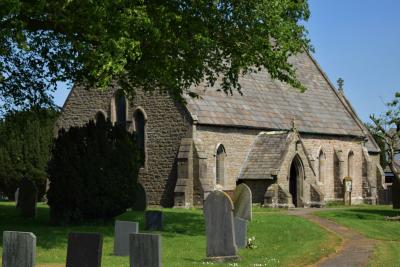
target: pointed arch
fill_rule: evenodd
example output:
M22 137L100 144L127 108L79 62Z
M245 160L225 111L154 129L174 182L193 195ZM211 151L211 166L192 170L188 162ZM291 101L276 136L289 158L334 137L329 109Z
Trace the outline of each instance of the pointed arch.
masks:
M117 90L112 98L111 103L111 120L113 123L121 125L126 126L127 119L128 115L128 108L129 104L124 91L122 90Z
M348 161L347 176L352 177L350 178L354 178L354 166L355 162L354 157L354 153L351 149L348 154L347 161Z
M107 118L106 113L102 110L98 110L95 115L95 122L98 123L105 123Z
M318 154L318 180L320 183L324 183L326 175L326 156L323 150L321 148Z
M146 127L147 117L145 112L141 107L137 108L133 114L134 124L134 130L136 134L136 140L138 148L141 153L143 165L145 164L146 160Z
M292 196L293 205L297 207L302 206L303 190L303 183L305 178L304 167L304 166L299 154L296 153L291 162L288 179L289 181L289 191Z
M225 165L226 151L224 146L222 145L224 144L220 144L218 145L217 146L215 155L216 159L216 164L215 181L216 185L220 185L223 186L225 182Z

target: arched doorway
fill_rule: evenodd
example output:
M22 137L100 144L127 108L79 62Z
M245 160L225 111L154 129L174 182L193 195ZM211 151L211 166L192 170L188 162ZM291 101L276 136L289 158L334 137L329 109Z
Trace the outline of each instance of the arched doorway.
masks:
M296 207L302 206L302 202L301 201L303 194L303 189L304 171L302 162L298 155L296 155L292 161L291 168L290 166L289 181L289 191L292 197L293 205Z

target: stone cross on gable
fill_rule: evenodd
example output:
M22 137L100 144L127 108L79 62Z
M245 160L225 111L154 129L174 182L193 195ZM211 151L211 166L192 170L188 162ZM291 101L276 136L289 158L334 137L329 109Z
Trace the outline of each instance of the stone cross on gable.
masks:
M299 131L297 130L296 119L294 116L292 119L292 130L295 132Z

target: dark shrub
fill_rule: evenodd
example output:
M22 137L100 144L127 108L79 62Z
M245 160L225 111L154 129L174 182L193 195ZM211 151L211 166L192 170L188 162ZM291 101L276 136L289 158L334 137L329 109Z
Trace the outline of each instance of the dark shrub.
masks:
M134 135L130 134L122 126L113 126L110 121L96 123L92 121L83 127L72 127L67 131L61 130L53 148L52 157L48 165L48 172L50 179L50 187L47 195L51 218L53 223L74 223L84 221L101 220L111 218L124 212L132 205L138 172L140 165L138 151L136 147Z
M53 129L54 123L58 115L58 111L52 109L32 108L31 110L17 111L6 114L4 118L0 119L0 193L6 196L10 199L14 199L14 194L23 176L33 181L38 189L38 199L41 199L45 192L45 187L47 176L46 169L47 163L50 158L51 145L53 140Z

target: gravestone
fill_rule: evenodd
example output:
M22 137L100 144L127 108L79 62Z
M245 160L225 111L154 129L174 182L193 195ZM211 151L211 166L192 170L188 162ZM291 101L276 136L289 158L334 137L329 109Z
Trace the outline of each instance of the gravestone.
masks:
M103 238L101 234L97 233L70 233L68 238L67 259L66 267L77 267L81 266L90 267L100 267L101 265Z
M4 231L3 234L3 242L2 265L4 267L35 267L36 243L36 236L32 233L24 232L20 232Z
M17 188L15 192L15 202L17 209L18 207L18 202L19 192L19 188Z
M242 183L237 186L234 192L234 216L237 217L241 218L245 220L250 221L252 220L252 194L250 189L246 184Z
M115 224L114 248L114 254L118 256L128 256L129 254L129 235L132 233L138 233L139 227L139 223L135 222L125 221L116 221Z
M204 203L204 213L206 229L207 247L206 254L209 259L221 261L237 258L237 248L235 240L233 216L233 205L232 201L228 195L221 191L214 191L209 194Z
M130 248L130 267L161 267L161 236L158 234L137 233L137 234L129 234Z
M145 190L143 186L139 183L137 183L137 185L135 189L135 199L132 208L132 210L141 211L145 211L147 207L147 199Z
M148 230L162 230L163 226L163 213L160 211L146 211L145 214L145 229Z
M245 248L247 245L247 221L243 219L238 217L234 217L235 238L236 244L238 248Z
M23 177L20 184L18 196L18 206L17 206L20 210L21 215L24 217L35 217L36 215L36 211L37 197L38 191L35 184L30 180L25 177Z

